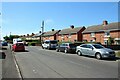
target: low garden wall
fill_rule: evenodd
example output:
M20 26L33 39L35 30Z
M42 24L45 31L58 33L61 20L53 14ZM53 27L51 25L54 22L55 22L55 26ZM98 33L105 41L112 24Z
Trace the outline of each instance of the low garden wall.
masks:
M107 48L109 48L115 50L120 50L120 45L102 45L105 46Z

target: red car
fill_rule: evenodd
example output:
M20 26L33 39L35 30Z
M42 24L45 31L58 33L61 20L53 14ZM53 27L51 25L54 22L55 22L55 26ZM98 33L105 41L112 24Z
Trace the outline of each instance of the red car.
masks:
M15 51L25 51L25 47L23 43L16 43L12 45L12 50Z

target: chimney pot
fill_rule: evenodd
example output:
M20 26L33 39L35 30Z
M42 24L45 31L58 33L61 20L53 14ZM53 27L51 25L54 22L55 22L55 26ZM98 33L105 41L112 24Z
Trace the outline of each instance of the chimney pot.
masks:
M69 27L73 29L74 27L74 25L72 25Z
M104 20L103 23L103 25L107 25L108 23L108 21Z
M54 29L51 30L54 31Z

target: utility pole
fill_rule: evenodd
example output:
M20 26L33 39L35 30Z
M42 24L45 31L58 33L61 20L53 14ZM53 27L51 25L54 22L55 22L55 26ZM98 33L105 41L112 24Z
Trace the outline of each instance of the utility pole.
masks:
M10 31L10 35L11 37L11 33Z
M1 26L0 27L0 40L1 42L1 37L2 33Z
M42 21L42 28L41 26L42 30L42 33L44 33L44 21Z
M43 38L44 28L44 21L42 21L42 25L41 29L42 27L41 38L41 44L43 42Z

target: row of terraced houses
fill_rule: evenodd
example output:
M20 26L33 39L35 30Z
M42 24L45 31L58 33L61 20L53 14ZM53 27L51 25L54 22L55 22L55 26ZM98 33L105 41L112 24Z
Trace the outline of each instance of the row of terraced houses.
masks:
M82 42L82 41L93 42L100 42L102 44L107 44L109 38L112 38L114 42L113 44L120 45L120 29L119 22L109 23L105 20L101 25L96 25L85 27L84 26L80 27L74 27L74 25L72 25L68 28L60 30L56 30L52 29L51 31L45 32L42 35L43 40L59 40L60 42L62 41L66 42L69 41L73 42L77 41ZM37 34L33 36L38 37L41 35Z

